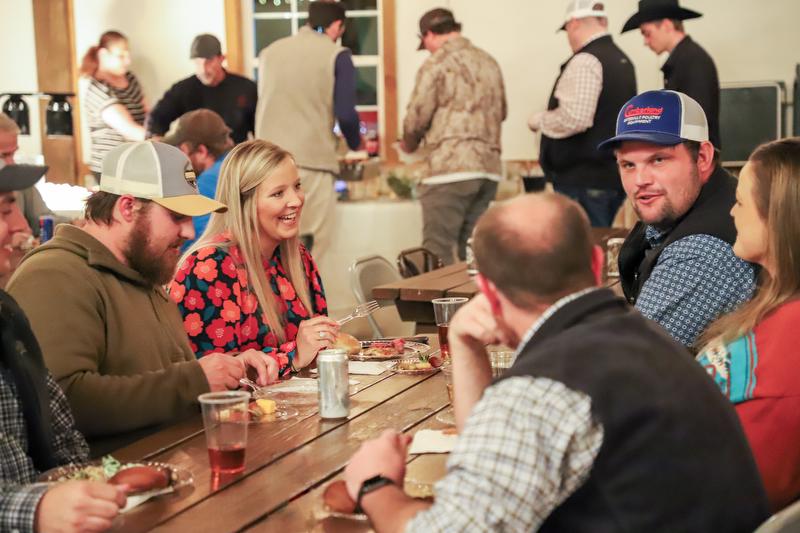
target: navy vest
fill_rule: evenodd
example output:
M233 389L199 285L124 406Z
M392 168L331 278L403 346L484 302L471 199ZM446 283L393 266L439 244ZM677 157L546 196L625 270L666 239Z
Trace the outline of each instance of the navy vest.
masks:
M610 36L606 35L591 42L575 53L590 53L602 63L602 89L600 93L592 127L582 133L563 139L552 139L543 134L541 138L540 153L540 162L547 177L555 183L601 189L622 190L619 174L613 153L597 151L597 146L603 141L614 136L617 116L622 106L631 98L636 95L636 82L634 68L627 56L615 45ZM571 58L562 67L549 101L548 110L557 109L559 102L555 95L555 88Z
M654 323L646 319L609 290L601 288L564 306L549 318L522 351L511 369L502 379L521 375L552 379L591 397L592 416L603 426L603 441L587 481L551 513L539 531L580 533L682 531L723 533L754 530L768 515L768 504L755 462L734 409L688 352Z

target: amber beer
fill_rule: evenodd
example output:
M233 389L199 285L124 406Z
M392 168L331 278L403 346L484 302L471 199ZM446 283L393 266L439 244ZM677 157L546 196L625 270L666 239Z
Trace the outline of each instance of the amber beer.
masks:
M246 447L243 445L235 445L228 448L208 448L209 462L212 473L227 474L233 474L243 472L245 465L245 453Z
M455 298L439 298L432 300L434 311L435 319L438 329L438 333L442 358L446 360L450 357L448 335L449 323L455 313L468 299L460 296Z
M449 325L438 325L438 334L441 354L443 359L446 359L450 357L448 338L448 333Z
M245 468L245 458L249 417L248 409L250 397L249 392L239 391L226 391L201 394L198 398L202 408L204 426L206 437L210 469L214 475L227 474L235 474L243 472Z

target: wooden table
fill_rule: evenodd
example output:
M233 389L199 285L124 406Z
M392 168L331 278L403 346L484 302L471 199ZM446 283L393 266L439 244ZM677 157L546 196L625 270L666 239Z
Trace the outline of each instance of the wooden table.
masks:
M321 493L327 483L340 475L346 463L362 442L377 436L386 428L412 433L423 427L441 427L434 416L449 406L443 374L437 373L414 376L385 373L379 376L353 376L360 381L359 390L351 396L351 413L349 419L338 421L324 421L317 415L317 406L301 409L301 416L291 420L251 425L249 431L245 473L225 479L213 479L209 468L206 444L199 417L178 424L115 452L120 460L146 459L170 463L193 472L194 485L175 494L156 498L118 518L115 531L128 532L151 531L205 531L222 532L243 530L292 532L297 531L367 531L368 524L324 517L320 502ZM430 472L432 460L443 474L444 457L410 456L409 477Z
M465 297L470 298L478 292L478 287L468 274L466 263L462 262L416 276L381 285L373 288L372 297L377 300L393 300L402 319L424 325L435 325L433 307L430 303L432 299L446 297ZM602 248L605 254L608 239L615 237L625 237L629 230L621 228L592 228L593 241ZM610 287L616 284L619 280L611 280Z

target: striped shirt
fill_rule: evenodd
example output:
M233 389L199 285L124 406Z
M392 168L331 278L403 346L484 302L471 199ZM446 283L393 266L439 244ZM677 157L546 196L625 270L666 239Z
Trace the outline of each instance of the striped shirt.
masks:
M95 172L100 172L102 168L102 161L106 153L126 140L122 135L103 120L102 113L109 106L120 104L126 108L135 122L144 126L145 112L142 90L138 80L133 73L127 72L126 77L128 83L125 88L117 88L96 79L92 78L86 90L84 101L89 125L91 141L91 155L89 165L90 169Z

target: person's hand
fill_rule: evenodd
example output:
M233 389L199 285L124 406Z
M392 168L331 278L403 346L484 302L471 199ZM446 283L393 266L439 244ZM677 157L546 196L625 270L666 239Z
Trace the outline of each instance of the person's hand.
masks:
M355 502L360 488L364 481L379 474L391 479L394 483L401 487L405 476L407 449L413 437L392 430L385 430L378 438L364 442L359 449L353 456L345 469L344 475L348 493Z
M459 352L453 345L466 347L469 352L478 352L485 354L485 346L489 344L504 344L510 346L516 345L513 333L503 320L493 312L489 300L483 293L479 293L457 311L449 324L448 338L451 354Z
M248 373L248 369L252 369L258 376L253 380L260 386L265 386L277 381L279 369L276 360L259 350L250 349L240 353L236 357L244 366L245 375Z
M211 390L213 392L235 389L239 387L239 380L245 376L245 367L243 362L228 354L214 353L210 353L200 358L198 361L205 374Z
M35 513L35 531L43 533L90 532L101 532L110 528L114 519L125 505L127 486L119 486L93 481L68 481L51 486L41 499Z
M326 316L322 315L301 322L298 331L296 339L297 347L297 355L294 360L296 369L303 368L312 362L319 351L328 347L333 344L340 328L339 324L334 320Z

